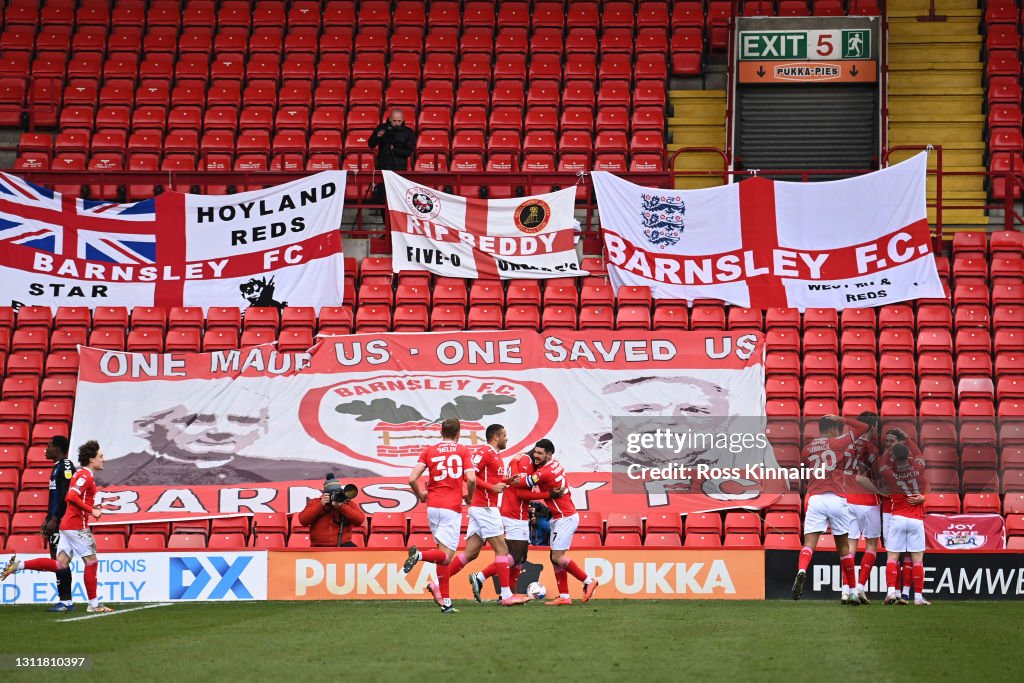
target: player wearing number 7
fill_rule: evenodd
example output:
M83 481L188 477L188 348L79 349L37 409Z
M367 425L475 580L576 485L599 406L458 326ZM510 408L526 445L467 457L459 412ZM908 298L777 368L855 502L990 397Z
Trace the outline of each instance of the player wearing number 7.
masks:
M78 448L78 457L82 468L76 472L66 495L67 508L59 527L59 541L56 559L40 558L19 562L13 556L0 574L0 581L21 569L56 572L69 568L72 556L81 558L84 563L84 580L89 603L88 612L105 613L113 612L113 609L100 604L97 591L98 584L97 577L98 561L95 541L89 527L89 517L98 520L102 517L102 510L94 506L96 487L94 473L104 468L104 454L96 441L90 440Z
M583 582L584 592L582 603L590 600L598 585L597 581L566 556L579 523L579 516L574 505L562 465L553 459L555 448L550 439L541 439L534 447L532 455L535 471L522 480L512 483L514 487L529 489L536 486L543 492L550 492L550 499L545 501L552 513L551 527L550 556L559 592L558 598L547 602L547 606L572 605L568 589L568 573Z
M792 596L795 601L800 599L806 579L806 572L821 534L831 527L843 574L842 604L859 605L858 598L851 600L850 595L856 584L856 578L853 551L848 548L848 534L853 522L853 514L844 497L846 487L845 452L856 440L868 430L868 425L855 420L830 415L819 418L819 436L806 445L801 457L805 465L815 469L820 476L811 476L808 481L807 493L808 499L804 525L804 544L799 557L798 572L793 585Z
M450 418L443 421L441 427L441 441L425 449L410 475L409 484L419 501L427 504L428 521L437 546L436 550L419 550L415 545L410 548L402 570L408 574L420 560L436 563L440 597L442 613L457 613L451 603L449 585L450 576L448 567L458 546L461 528L463 493L463 480L467 483L468 491L464 497L467 504L472 500L476 484L476 478L469 448L458 443L461 427L458 419ZM419 480L425 471L429 474L426 492L421 489Z

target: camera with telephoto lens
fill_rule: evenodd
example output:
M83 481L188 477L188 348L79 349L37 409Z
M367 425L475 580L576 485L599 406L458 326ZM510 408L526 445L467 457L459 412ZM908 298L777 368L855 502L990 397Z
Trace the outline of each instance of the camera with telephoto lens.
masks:
M343 484L335 478L334 473L328 473L325 478L322 492L330 495L330 504L343 503L353 499L358 495L358 488L353 484Z

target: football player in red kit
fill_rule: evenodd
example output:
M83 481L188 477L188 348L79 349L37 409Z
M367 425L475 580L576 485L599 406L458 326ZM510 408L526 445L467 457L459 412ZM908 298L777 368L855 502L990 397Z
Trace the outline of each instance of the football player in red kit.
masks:
M528 600L527 596L514 595L509 587L509 571L512 560L505 542L504 532L498 507L499 496L509 483L503 477L504 467L499 452L507 446L507 436L505 428L498 424L491 424L485 432L486 444L472 450L472 460L476 478L476 487L469 509L466 548L455 555L448 567L449 578L456 575L465 565L477 558L485 542L490 544L495 553L494 561L481 572L471 574L469 578L475 598L480 602L480 593L486 578L497 575L501 593L501 605L506 606L525 604Z
M95 541L89 527L89 518L100 520L103 511L94 506L96 488L94 473L104 468L104 454L96 440L90 440L78 448L79 461L82 467L74 475L66 496L67 508L59 526L59 541L56 559L38 558L19 563L13 555L0 574L0 581L22 569L55 572L68 568L72 557L79 557L84 563L84 579L89 604L87 612L108 613L115 610L100 604L97 593L97 571L98 563Z
M793 584L792 597L797 601L801 597L808 567L820 535L830 527L835 541L844 579L841 604L859 605L858 599L850 600L850 594L856 584L853 555L848 546L848 535L852 522L852 514L845 499L846 477L844 470L845 451L869 428L863 422L834 416L825 416L819 419L819 436L805 446L801 459L808 467L816 469L822 476L811 476L808 481L807 493L808 501L804 524L804 545L799 557L798 572Z
M451 605L448 567L458 546L461 526L463 494L463 481L467 484L466 503L470 502L475 491L476 477L469 448L458 443L461 427L458 419L450 418L443 421L441 427L441 441L426 448L410 474L409 484L419 501L427 504L428 521L438 549L420 551L415 545L410 548L402 570L409 574L420 559L437 565L438 589L442 613L453 613L458 611ZM429 474L426 493L420 488L419 479L425 471Z
M579 516L572 501L571 490L566 480L566 474L561 464L553 458L555 447L549 439L542 439L536 444L532 454L535 471L515 486L526 488L536 487L550 494L550 499L545 502L552 512L551 527L550 556L559 592L559 597L544 604L551 606L572 605L568 588L568 573L583 582L584 594L582 602L587 602L592 598L598 585L597 581L566 556L579 523Z
M857 542L861 538L865 538L865 549L856 586L856 596L861 604L870 604L865 592L869 577L877 556L878 541L881 536L881 518L879 497L859 485L857 478L861 474L871 479L877 474L880 463L877 441L878 435L878 416L872 413L866 412L858 415L858 420L870 427L845 452L845 473L848 479L845 497L850 508L853 522L849 532L850 552L855 554Z
M886 571L887 589L885 604L906 604L906 599L898 597L896 588L901 553L910 553L912 563L911 578L915 595L914 605L931 605L923 596L924 572L923 560L926 544L924 521L924 505L928 484L925 476L926 464L915 442L902 435L897 435L897 441L891 449L891 456L879 471L881 482L877 491L885 496L883 504L883 525L887 559ZM861 477L861 483L867 487L867 483Z
M510 589L515 592L519 575L527 558L530 539L529 521L530 517L530 502L534 500L551 500L551 493L523 488L518 484L535 471L532 453L525 453L512 458L507 467L508 480L516 483L505 488L502 494L500 512L506 540L512 560L509 575Z

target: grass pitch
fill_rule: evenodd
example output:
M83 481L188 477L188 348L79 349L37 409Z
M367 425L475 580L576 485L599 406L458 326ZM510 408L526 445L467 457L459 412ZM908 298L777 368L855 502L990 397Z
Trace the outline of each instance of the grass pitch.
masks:
M91 671L30 670L0 673L4 681L78 680L129 681L359 681L458 681L468 683L496 680L621 681L805 681L1018 680L1024 602L975 602L937 603L929 608L872 606L852 608L823 602L603 601L598 598L590 603L557 608L535 604L506 609L493 604L459 603L459 614L443 615L427 601L183 603L84 620L60 623L86 614L82 604L72 614L49 614L40 606L0 607L2 654L91 655Z

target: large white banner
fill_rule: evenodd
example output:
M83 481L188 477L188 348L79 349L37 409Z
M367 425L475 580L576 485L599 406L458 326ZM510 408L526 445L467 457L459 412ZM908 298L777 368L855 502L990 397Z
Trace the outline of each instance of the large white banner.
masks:
M279 353L271 346L201 354L134 354L82 348L72 442L98 438L105 453L105 467L96 477L117 514L218 514L301 510L329 471L363 489L366 512L411 509L416 503L405 479L425 446L438 440L440 421L452 416L462 420L462 442L481 445L487 425L501 422L509 432L507 455L525 452L540 438L549 438L589 504L643 511L649 502L643 493L611 495L611 472L623 458L613 448L613 418L708 418L703 426L718 433L762 429L766 420L762 335L733 332L601 331L550 333L499 331L466 333L457 339L438 333L359 335L325 338L308 353ZM753 453L704 444L686 444L670 453L636 456L659 466L674 462L735 466ZM691 510L754 503L760 491L738 487L712 500L705 488L680 497ZM667 505L664 487L650 490L652 506Z
M394 271L423 270L446 276L465 278L537 279L587 275L580 268L575 246L574 229L575 188L571 187L552 193L518 198L485 200L452 195L412 182L393 172L383 171L391 226Z
M266 551L215 551L197 550L168 552L100 552L98 556L98 596L101 602L116 603L181 601L267 600L267 580L268 564ZM13 575L0 585L0 604L54 604L58 599L54 573L24 570ZM80 605L88 602L83 579L84 566L80 558L75 558L71 565L73 583L72 594L74 601ZM23 560L50 556L26 554L18 557ZM102 529L94 529L94 533L102 533Z
M345 194L346 172L332 170L274 187L231 195L198 195L170 192L130 205L65 196L0 172L0 302L7 305L76 306L277 306L324 306L341 304L344 290L342 243L339 230Z
M656 299L718 299L744 307L845 308L873 307L901 301L945 296L934 262L925 200L927 156L924 152L904 162L876 172L849 179L815 183L788 183L757 177L721 187L684 191L640 187L606 172L593 172L610 275L613 286L648 285Z

